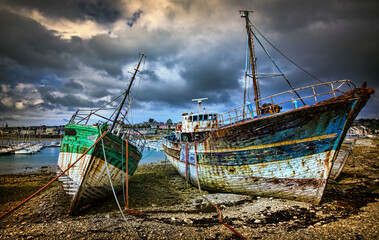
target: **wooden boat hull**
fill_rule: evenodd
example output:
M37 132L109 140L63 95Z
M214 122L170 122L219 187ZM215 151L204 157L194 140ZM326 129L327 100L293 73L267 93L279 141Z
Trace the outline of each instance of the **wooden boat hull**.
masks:
M220 128L210 131L203 140L196 142L179 142L166 136L163 143L165 152L169 160L182 176L195 185L199 183L202 188L216 192L228 192L298 200L318 204L322 198L332 166L347 132L353 121L368 100L372 90L367 88L359 88L338 97L310 106L300 108L286 112L245 121Z
M346 141L346 145L350 145L347 149L341 150L343 149L340 150L338 155L334 163L329 177L334 180L335 180L338 178L342 171L345 165L353 151L353 149L356 141L355 139L353 140ZM345 140L344 143L345 145Z
M77 163L72 167L63 175L59 179L63 184L65 191L71 197L70 214L77 212L78 210L106 197L110 194L112 190L108 176L108 170L113 186L116 191L120 190L125 183L126 166L125 162L126 154L126 143L120 139L107 132L102 141L100 141ZM65 135L62 141L58 162L58 174L62 171L66 169L86 151L96 140L100 136L98 127L70 123L65 128ZM134 174L142 155L130 142L128 145L128 175L131 176ZM102 142L104 143L106 162L104 159L104 155Z

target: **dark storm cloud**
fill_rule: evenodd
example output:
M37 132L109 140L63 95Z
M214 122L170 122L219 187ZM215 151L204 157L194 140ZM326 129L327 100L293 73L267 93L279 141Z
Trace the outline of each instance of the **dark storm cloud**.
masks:
M91 17L95 20L99 22L104 22L104 23L116 21L120 16L121 15L118 9L113 6L107 1L95 0L97 1L82 1L78 3L78 6L81 11Z
M104 101L95 101L97 102L92 101L80 96L80 97L69 93L63 97L59 97L52 94L52 92L56 91L56 89L50 86L42 86L38 88L39 93L40 93L42 98L46 103L50 103L49 107L58 107L80 108L92 108L100 106L104 104Z
M138 12L133 13L133 16L131 18L127 18L127 25L130 27L132 27L135 22L137 22L137 21L140 17L140 15L144 12L140 10L136 11Z
M85 63L97 69L101 68L105 70L109 74L115 76L121 76L122 72L121 68L123 64L125 64L126 55L129 53L127 49L121 48L119 44L113 39L105 34L95 36L88 41L86 54L82 56Z
M3 122L13 121L17 121L15 118L11 117L2 117L4 116L0 117L0 121Z
M231 92L239 87L237 80L241 73L237 67L238 62L234 63L228 61L230 58L224 59L221 53L211 52L206 56L201 57L197 55L193 56L189 56L184 59L179 60L185 67L179 73L184 81L185 86L167 83L165 83L154 71L148 70L142 72L142 83L146 78L150 82L141 87L141 91L150 93L148 94L140 94L136 96L136 101L161 102L174 106L187 106L191 103L191 99L196 98L205 97L209 98L208 103L222 103L229 101Z
M71 39L62 39L57 32L49 30L38 22L9 9L18 9L37 10L47 17L81 20L91 18L98 22L113 22L121 15L116 11L110 11L112 3L115 7L118 2L86 1L69 1L55 4L49 4L45 1L9 1L7 6L2 3L0 7L0 30L2 34L0 41L0 73L1 83L10 88L9 92L0 92L1 101L0 108L2 115L22 114L31 116L29 113L47 110L55 110L64 107L69 109L81 107L99 107L105 102L97 99L107 96L118 95L117 91L110 94L108 82L101 83L101 78L110 79L107 75L100 72L104 71L118 79L122 74L121 67L129 61L134 61L130 58L132 50L134 59L136 50L129 48L120 51L120 42L116 39L111 39L107 36L95 35L92 39L86 40L79 37L71 37ZM34 83L43 102L28 100L27 96L17 92L16 86L26 83ZM86 66L92 67L85 72L92 74L87 79L77 78L79 74L74 73ZM140 13L139 13L133 17L136 22ZM100 75L90 73L96 70ZM69 77L76 74L76 79ZM77 3L79 11L74 7ZM11 117L7 119L15 119Z
M376 11L379 7L379 1L296 1L275 1L268 4L262 1L257 6L256 11L262 18L260 26L267 35L277 35L272 40L276 45L302 66L306 67L317 76L325 80L333 80L343 78L350 78L355 80L359 78L365 79L369 78L374 80L378 72L379 60L375 56L378 51L377 41L379 28L379 16ZM364 80L357 80L360 82Z
M278 0L274 1L258 1L254 4L252 4L256 13L262 17L262 23L270 27L271 31L285 32L308 28L311 24L316 23L330 24L339 23L342 21L352 22L359 21L368 21L365 23L370 23L370 21L377 21L378 19L377 10L379 6L378 1L374 0L357 1L353 0L337 0L333 1L325 0L317 1L309 0L301 1L295 0L283 1Z
M0 10L0 31L4 33L0 39L0 73L1 83L9 84L13 87L19 83L34 83L38 85L41 83L51 85L57 87L63 87L59 90L63 93L70 93L70 89L77 91L82 91L83 87L79 82L72 79L64 83L66 76L79 69L78 63L82 63L98 70L103 70L114 76L118 76L122 75L121 66L128 60L127 51L121 51L113 41L105 36L109 42L104 44L100 39L105 38L101 36L96 36L88 42L78 37L72 37L69 41L56 36L54 31L50 31L34 20L4 10ZM62 100L62 106L68 105L63 98L51 98L45 97L46 105L39 106L47 106L51 109L49 103L59 104ZM101 90L97 88L87 92L93 97L101 97L109 95L108 90ZM79 103L84 106L90 106L90 100L86 102L82 100Z
M239 2L243 2L240 8L254 9L255 13L251 14L251 20L274 44L293 60L313 74L324 81L351 79L359 86L365 81L369 81L369 87L379 89L377 78L379 69L377 41L378 35L373 32L379 32L378 23L378 16L375 11L378 7L378 1L366 1L362 2L352 1L258 1L247 5L245 0ZM209 102L222 102L231 105L231 94L243 91L237 81L243 74L244 63L243 42L234 40L232 45L227 42L205 43L206 53L199 49L194 49L193 53L177 60L171 67L181 61L183 67L180 72L180 76L185 80L186 84L185 88L178 88L171 86L163 87L164 83L153 73L149 78L161 87L154 85L146 88L149 95L139 97L141 101L162 101L174 106L184 106L188 100L196 96L209 96ZM258 35L283 71L295 87L301 87L310 83L318 83L318 81L297 68L277 53ZM262 97L290 89L282 77L273 79L261 79ZM255 42L258 56L258 68L261 73L279 73L274 66L258 47L259 43ZM179 15L171 15L170 19L175 20ZM223 27L214 25L215 32ZM232 38L225 31L225 38ZM169 87L169 94L165 94L167 87ZM245 38L242 30L241 39ZM165 62L166 66L170 66L168 62ZM235 55L240 54L240 59ZM210 37L213 32L209 32ZM191 8L187 7L187 11Z
M53 36L53 32L47 30L38 23L33 20L2 10L0 10L0 31L3 35L0 39L0 57L11 59L17 64L35 68L60 68L66 65L63 53L69 48L68 43Z
M82 84L77 82L73 79L69 79L71 80L68 80L68 82L66 82L62 88L63 91L68 92L80 92L84 89Z
M365 81L368 81L368 86L377 89L379 88L377 77L379 73L379 60L376 56L379 52L379 48L377 44L379 28L379 16L377 12L379 1L281 1L277 1L257 1L251 2L239 1L240 9L254 10L250 17L253 23L273 44L294 61L322 80L329 81L343 79L350 79L359 86ZM295 87L300 87L310 83L317 83L319 82L297 68L278 54L258 35L280 67ZM262 97L289 89L282 78L274 79L261 79ZM269 60L255 42L258 59L258 70L262 73L273 72L278 73ZM229 6L238 4L228 2ZM369 100L372 102L376 96Z
M186 68L180 73L183 78L187 80L190 85L188 90L191 91L201 90L204 91L218 91L228 89L234 89L238 88L238 84L237 79L241 76L242 70L240 66L242 65L243 61L232 62L229 54L225 51L226 52L214 52L208 55L203 57L195 56L195 59L190 58L183 61Z
M378 76L379 72L378 48L379 17L376 12L379 6L379 1L303 1L297 0L275 1L167 1L161 9L150 9L147 0L141 4L124 1L72 0L54 2L43 0L5 0L0 5L0 74L1 84L9 85L13 92L0 92L0 96L19 101L33 110L85 107L98 107L102 102L98 100L118 95L125 87L130 76L126 72L134 68L140 51L147 54L147 68L139 73L142 77L139 88L132 89L139 107L158 112L157 104L173 110L190 106L192 98L209 97L208 102L225 111L236 105L241 105L243 90L240 81L244 77L246 32L243 19L238 15L238 9L251 9L255 11L250 17L253 22L272 43L294 61L324 81L344 79L352 79L358 86L368 80L368 86L379 90ZM285 74L295 87L318 82L292 65L260 38ZM65 30L59 24L56 31L46 29L62 19L78 26L82 20L88 20L101 30L64 39ZM282 78L261 79L262 97L290 89ZM33 83L44 102L34 105L13 88L19 83ZM255 41L258 60L258 69L260 73L278 72ZM373 97L362 113L378 116L378 97ZM23 12L37 10L51 25L23 16ZM13 111L9 100L0 104L0 110ZM134 10L126 11L127 4L134 5Z
M68 19L73 21L90 19L100 23L111 23L123 16L119 9L122 7L121 1L117 0L74 0L54 1L54 2L47 0L5 0L4 3L11 7L18 9L37 10L47 17Z

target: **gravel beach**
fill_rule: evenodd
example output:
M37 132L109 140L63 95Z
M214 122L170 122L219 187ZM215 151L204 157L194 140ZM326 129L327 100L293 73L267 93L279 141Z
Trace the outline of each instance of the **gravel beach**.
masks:
M139 216L121 214L113 197L81 211L77 216L68 216L69 201L60 183L56 182L18 209L0 220L0 239L169 239L240 239L237 235L220 223L217 210L202 197L198 189L185 182L167 162L139 166L135 175L130 181L129 190L130 208L144 212ZM318 205L294 201L233 194L202 192L221 209L224 221L247 239L379 239L379 182L378 178L379 168L379 140L365 139L358 139L354 151L356 158L350 157L340 177L335 180L329 180L322 203ZM36 191L55 177L54 168L43 168L33 174L0 175L0 214L4 213ZM117 195L122 208L126 205L122 192Z

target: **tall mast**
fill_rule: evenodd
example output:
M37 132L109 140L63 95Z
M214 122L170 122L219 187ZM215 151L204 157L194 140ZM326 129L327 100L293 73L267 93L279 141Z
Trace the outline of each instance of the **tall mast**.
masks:
M260 94L258 84L257 72L256 61L255 52L253 42L253 37L251 33L251 29L249 17L249 12L253 12L254 11L240 10L241 18L245 18L247 34L248 34L248 44L251 67L254 91L254 100L256 105L257 115L260 116L259 106ZM246 91L244 91L244 105L246 101Z
M126 99L129 94L131 87L134 81L135 77L137 73L141 62L144 56L143 52L140 58L134 73L131 79L128 87L126 91L124 92L124 96L120 104L116 114L111 128L110 131L111 133L114 128L120 113L122 109Z

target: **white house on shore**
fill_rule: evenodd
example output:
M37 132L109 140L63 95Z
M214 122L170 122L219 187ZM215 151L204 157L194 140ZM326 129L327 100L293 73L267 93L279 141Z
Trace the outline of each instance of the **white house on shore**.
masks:
M368 128L364 126L354 126L350 128L349 129L347 135L350 136L366 136L371 134L371 130Z

